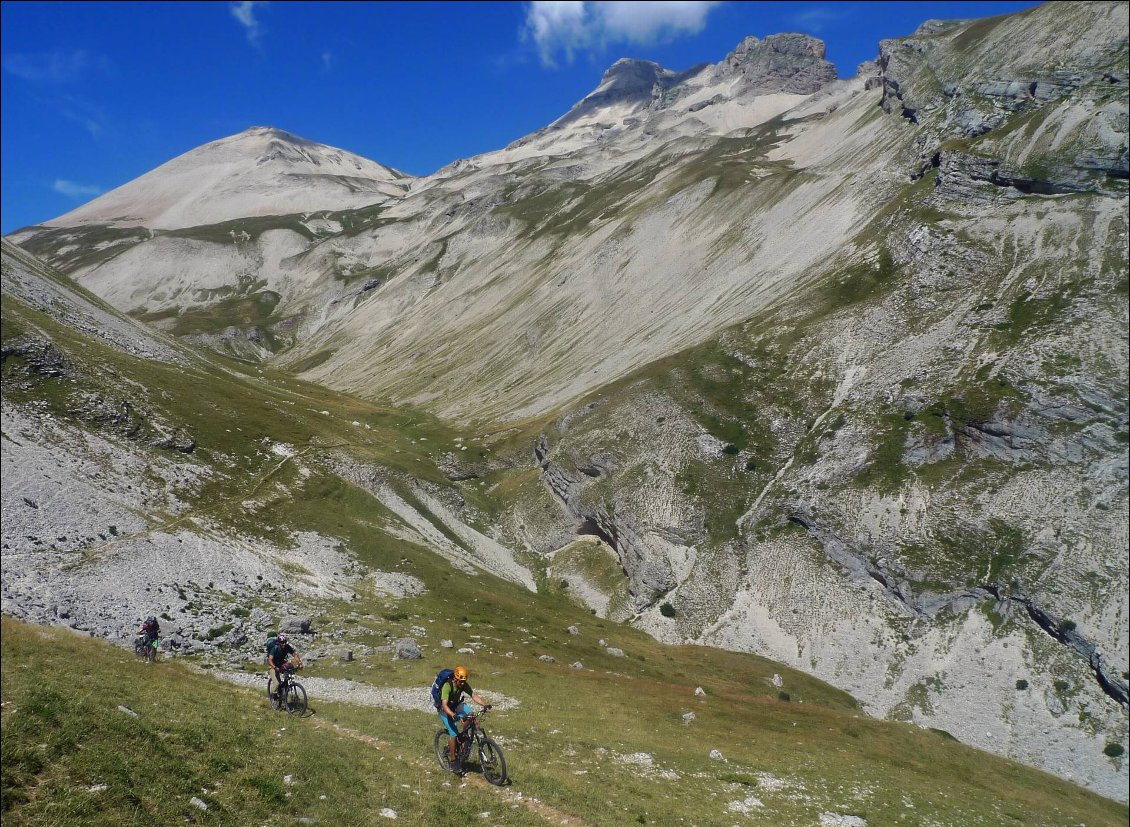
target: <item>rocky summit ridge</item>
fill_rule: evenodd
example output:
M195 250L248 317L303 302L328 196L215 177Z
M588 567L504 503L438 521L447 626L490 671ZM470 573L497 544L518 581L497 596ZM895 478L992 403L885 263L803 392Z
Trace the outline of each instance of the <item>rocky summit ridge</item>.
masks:
M210 348L356 396L436 416L456 430L441 443L399 442L396 455L302 460L307 473L345 479L391 515L377 532L414 537L452 565L495 574L524 588L558 588L597 613L669 641L755 652L818 675L853 694L870 714L930 727L1126 800L1130 591L1128 493L1127 4L1060 2L986 20L927 22L909 37L883 41L853 79L836 79L819 41L798 34L746 39L720 63L676 73L645 61L621 61L563 118L510 145L410 181L374 163L263 129L205 146L57 220L13 234L26 257L6 273L56 269L166 342ZM117 485L156 450L155 469L185 502L209 479L179 451L149 444L179 424L153 397L153 428L83 399L54 409L51 425L6 383L5 410L21 433L64 434L76 467L96 469L82 457L81 428L113 440L137 424ZM296 520L291 536L311 557L305 600L329 599L346 552ZM25 335L6 363L32 395L62 379L47 341ZM219 170L224 158L257 184L255 199L172 186L194 163ZM5 543L23 555L42 515L5 489ZM35 595L42 570L24 566L5 610L51 622ZM186 541L209 562L223 555L213 526L155 538L162 556ZM310 180L328 200L280 214L274 196ZM146 505L125 494L105 511L144 534ZM19 453L5 441L5 459L33 469L50 451L30 437ZM227 586L244 590L249 573L277 579L239 545L241 562ZM30 296L26 274L4 295ZM167 175L176 205L157 199ZM98 592L96 571L81 588Z

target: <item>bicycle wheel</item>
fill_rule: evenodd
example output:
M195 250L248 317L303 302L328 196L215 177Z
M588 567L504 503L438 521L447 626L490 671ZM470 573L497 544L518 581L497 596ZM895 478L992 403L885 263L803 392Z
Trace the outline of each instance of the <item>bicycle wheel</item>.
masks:
M451 772L452 768L448 751L449 745L447 732L441 729L436 732L434 740L434 750L437 761L443 770Z
M304 687L300 684L292 681L288 683L283 701L289 714L296 714L300 716L304 715L307 710L307 696Z
M503 785L507 779L507 770L504 757L499 746L489 737L480 738L478 749L480 766L484 777L488 782L494 785Z
M157 658L157 641L155 640L145 647L145 657L148 662L156 662Z
M136 655L141 658L146 658L146 654L147 644L144 638L140 637L135 640L135 645L134 650Z
M275 710L279 710L281 707L281 700L274 693L277 689L277 685L273 677L268 679L267 690L267 694L270 704Z

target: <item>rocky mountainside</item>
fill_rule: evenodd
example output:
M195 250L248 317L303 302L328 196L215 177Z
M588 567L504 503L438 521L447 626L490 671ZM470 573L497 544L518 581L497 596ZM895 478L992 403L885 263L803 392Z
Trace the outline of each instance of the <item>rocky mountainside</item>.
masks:
M124 215L158 215L144 198L82 222L69 215L11 238L121 311L164 332L343 391L437 416L453 427L426 457L441 470L422 487L411 464L393 476L342 456L321 466L400 513L380 530L414 522L434 552L470 557L519 585L566 593L600 615L637 626L662 639L761 653L848 689L875 715L918 723L1127 800L1128 534L1127 4L1060 2L985 21L929 21L910 37L885 42L853 80L837 81L818 41L797 34L746 40L721 63L676 73L642 61L617 61L597 89L555 123L496 152L457 162L400 190L298 213L220 211L190 227L116 221Z

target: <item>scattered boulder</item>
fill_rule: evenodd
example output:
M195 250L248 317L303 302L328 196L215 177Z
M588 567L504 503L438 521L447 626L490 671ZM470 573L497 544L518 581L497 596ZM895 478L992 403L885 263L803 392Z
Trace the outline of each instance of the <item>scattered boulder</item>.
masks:
M279 631L288 634L312 634L311 623L311 619L295 616L287 616L280 622Z
M539 661L547 663L554 663L556 659L552 656L543 654L539 656Z
M462 647L455 651L460 654L471 654L471 655L475 654L475 650L470 647Z
M193 806L202 810L208 810L208 805L203 801L197 797L191 797L189 803Z
M606 650L607 654L614 657L625 657L625 653L622 649L615 647L607 647Z
M724 760L722 753L718 749L714 749L709 752L709 757L714 760Z
M693 711L682 714L684 715L682 717L684 723L688 724L695 719L696 715Z
M397 641L394 647L394 660L413 660L420 659L422 656L419 646L415 640L409 638L405 638Z
M578 661L571 664L571 668L580 670L584 668L582 662Z
M261 628L272 623L273 619L271 615L260 608L256 607L250 610L250 621L256 628Z
M783 685L783 681L782 677L778 674L774 674L772 680L773 685L778 688Z
M579 635L580 631L576 625L570 625L567 630L570 635Z
M445 640L441 640L440 645L443 648L448 649L453 648L453 644L452 640L448 639L443 639Z
M694 690L694 695L698 697L705 697L706 693L702 687L696 687L695 692Z

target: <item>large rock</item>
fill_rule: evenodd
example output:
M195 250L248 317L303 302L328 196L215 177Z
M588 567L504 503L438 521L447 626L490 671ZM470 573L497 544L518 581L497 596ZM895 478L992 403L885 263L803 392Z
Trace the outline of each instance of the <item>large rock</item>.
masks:
M291 616L287 616L280 622L279 631L288 634L312 634L311 619L307 617Z
M413 660L420 659L422 655L420 648L416 641L410 638L405 638L397 641L394 646L394 660Z

